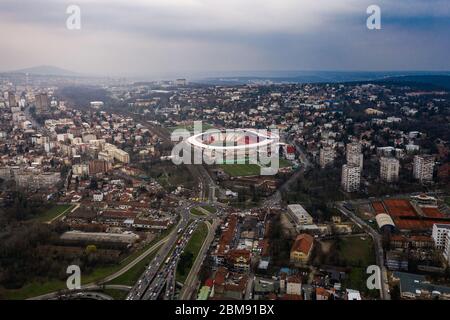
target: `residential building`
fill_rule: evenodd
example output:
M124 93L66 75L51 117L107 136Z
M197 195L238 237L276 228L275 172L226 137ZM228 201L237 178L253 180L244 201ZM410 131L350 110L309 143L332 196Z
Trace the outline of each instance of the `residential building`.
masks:
M301 234L297 236L295 241L291 249L290 255L290 259L291 263L298 265L304 265L308 262L313 246L314 239L311 235L307 234Z
M355 165L359 167L361 172L362 171L363 165L363 155L361 151L361 144L358 142L353 142L346 145L346 160L348 165Z
M319 159L319 163L321 168L324 168L329 165L333 163L335 159L336 155L334 148L331 146L324 146L320 151Z
M308 225L313 223L313 219L311 215L299 204L292 204L287 206L288 212L289 215L296 225Z
M433 174L435 162L435 160L434 156L428 155L416 155L414 158L413 170L413 174L414 178L418 180L422 183L432 182L433 180Z
M380 160L380 177L383 181L388 182L394 182L398 181L399 175L400 164L398 159L394 158L385 157L381 157Z
M360 185L360 181L361 171L359 166L352 164L345 164L347 165L343 165L342 169L341 178L341 185L344 191L349 192L354 192L359 190Z

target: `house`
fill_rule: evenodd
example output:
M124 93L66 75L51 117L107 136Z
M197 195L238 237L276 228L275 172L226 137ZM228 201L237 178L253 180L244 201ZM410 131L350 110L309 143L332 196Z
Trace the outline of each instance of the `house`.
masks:
M297 236L297 237L291 249L290 255L290 259L291 263L298 265L304 265L308 262L310 255L312 251L313 245L314 240L312 236L308 234L301 234Z
M302 293L302 281L300 277L298 276L292 276L287 278L287 284L286 293L289 295L299 295L299 297Z
M233 249L228 251L226 255L226 259L227 263L234 271L241 272L245 272L249 270L250 269L251 255L250 251L245 249Z

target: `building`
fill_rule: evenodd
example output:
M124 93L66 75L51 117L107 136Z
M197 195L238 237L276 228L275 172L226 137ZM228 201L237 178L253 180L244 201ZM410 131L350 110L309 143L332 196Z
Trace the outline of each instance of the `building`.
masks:
M308 225L313 224L313 219L311 215L299 204L292 204L287 206L288 212L289 215L296 225Z
M346 160L348 165L355 165L359 167L361 172L362 171L363 165L363 155L361 151L361 144L358 142L353 142L346 145Z
M347 192L354 192L358 191L360 186L360 182L361 170L359 166L352 164L345 164L347 165L343 165L342 169L341 178L341 185L343 189Z
M324 146L320 151L319 159L319 163L321 168L324 168L329 165L333 163L335 159L336 155L334 148L331 146Z
M446 224L434 224L433 226L432 233L432 237L434 241L435 245L436 248L442 251L443 254L445 259L449 262L450 262L450 225Z
M389 270L403 270L408 271L409 264L408 261L408 255L402 250L393 250L386 252L386 265Z
M16 99L15 97L15 93L11 91L9 92L8 93L8 99L9 107L12 108L16 107L17 105Z
M93 196L93 201L95 202L99 202L103 201L104 196L103 193L99 192L100 193L94 193Z
M227 264L231 267L230 268L237 272L245 272L249 270L250 269L251 257L251 252L245 249L232 249L227 252L226 257Z
M61 176L59 172L47 172L41 173L27 172L19 173L15 174L15 178L16 186L20 188L39 189L47 189L52 187L56 185L60 180Z
M433 284L428 281L425 276L421 275L395 271L392 276L395 282L398 282L400 290L400 295L402 299L435 299L450 300L450 287L447 287Z
M89 175L89 166L86 164L76 164L72 166L73 174L77 176L85 176Z
M104 152L107 153L107 156L109 159L112 158L118 161L126 164L130 162L130 157L128 153L118 148L114 145L107 143L105 143L104 148ZM99 160L100 158L100 152L99 154Z
M314 239L311 235L307 234L301 234L297 236L297 237L291 249L290 255L290 259L291 263L298 265L304 265L308 262L310 255L312 251Z
M422 183L426 183L434 181L433 180L433 176L435 161L434 156L428 155L416 155L414 158L413 170L413 174L414 178L418 180Z
M179 78L181 79L176 79L175 81L175 85L178 86L186 86L187 84L187 80L183 78Z
M384 157L380 157L380 177L383 181L388 182L394 182L398 181L400 165L399 160L395 158Z
M289 295L299 295L299 297L302 293L302 279L298 276L291 276L287 278L286 293Z
M35 99L36 113L45 113L48 111L49 107L49 102L48 95L45 93L40 93L35 96Z
M95 175L96 174L104 173L108 172L111 168L111 163L107 162L109 161L101 160L93 160L89 162L89 174Z

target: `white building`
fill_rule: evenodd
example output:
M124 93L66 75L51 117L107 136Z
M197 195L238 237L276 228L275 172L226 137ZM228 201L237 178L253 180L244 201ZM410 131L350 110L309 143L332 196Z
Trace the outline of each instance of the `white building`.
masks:
M101 193L94 193L93 196L93 201L98 202L104 201L103 200L104 196L103 193L99 192Z
M334 148L330 146L325 146L320 150L319 163L321 168L324 168L330 164L331 164L334 162L336 154Z
M433 180L433 174L435 162L434 156L428 155L416 155L414 158L413 174L415 179L419 180L422 183L432 182Z
M450 225L446 224L434 224L433 226L432 233L432 237L435 243L435 247L440 250L441 250L447 262L450 262Z
M298 225L308 225L313 224L313 219L311 215L299 204L290 204L292 205L288 205L287 209L290 216L294 222Z
M72 166L73 174L79 176L84 176L89 175L89 166L86 164L76 164Z
M384 181L389 182L393 182L398 181L400 164L398 159L394 158L382 157L380 159L380 178Z
M361 151L361 144L358 142L353 142L346 145L346 160L348 165L355 165L359 167L361 172L363 168L363 155Z
M342 169L341 180L341 185L343 189L347 192L354 192L359 190L360 182L361 170L359 166L358 165L350 164L345 164L347 165L343 165Z

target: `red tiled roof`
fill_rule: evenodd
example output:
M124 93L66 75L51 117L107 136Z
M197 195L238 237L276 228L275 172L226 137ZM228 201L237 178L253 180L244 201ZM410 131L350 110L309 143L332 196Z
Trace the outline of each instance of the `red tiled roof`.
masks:
M299 235L298 235L292 247L291 251L296 251L301 252L305 254L309 253L312 247L313 243L314 240L312 236L308 234L301 234Z

